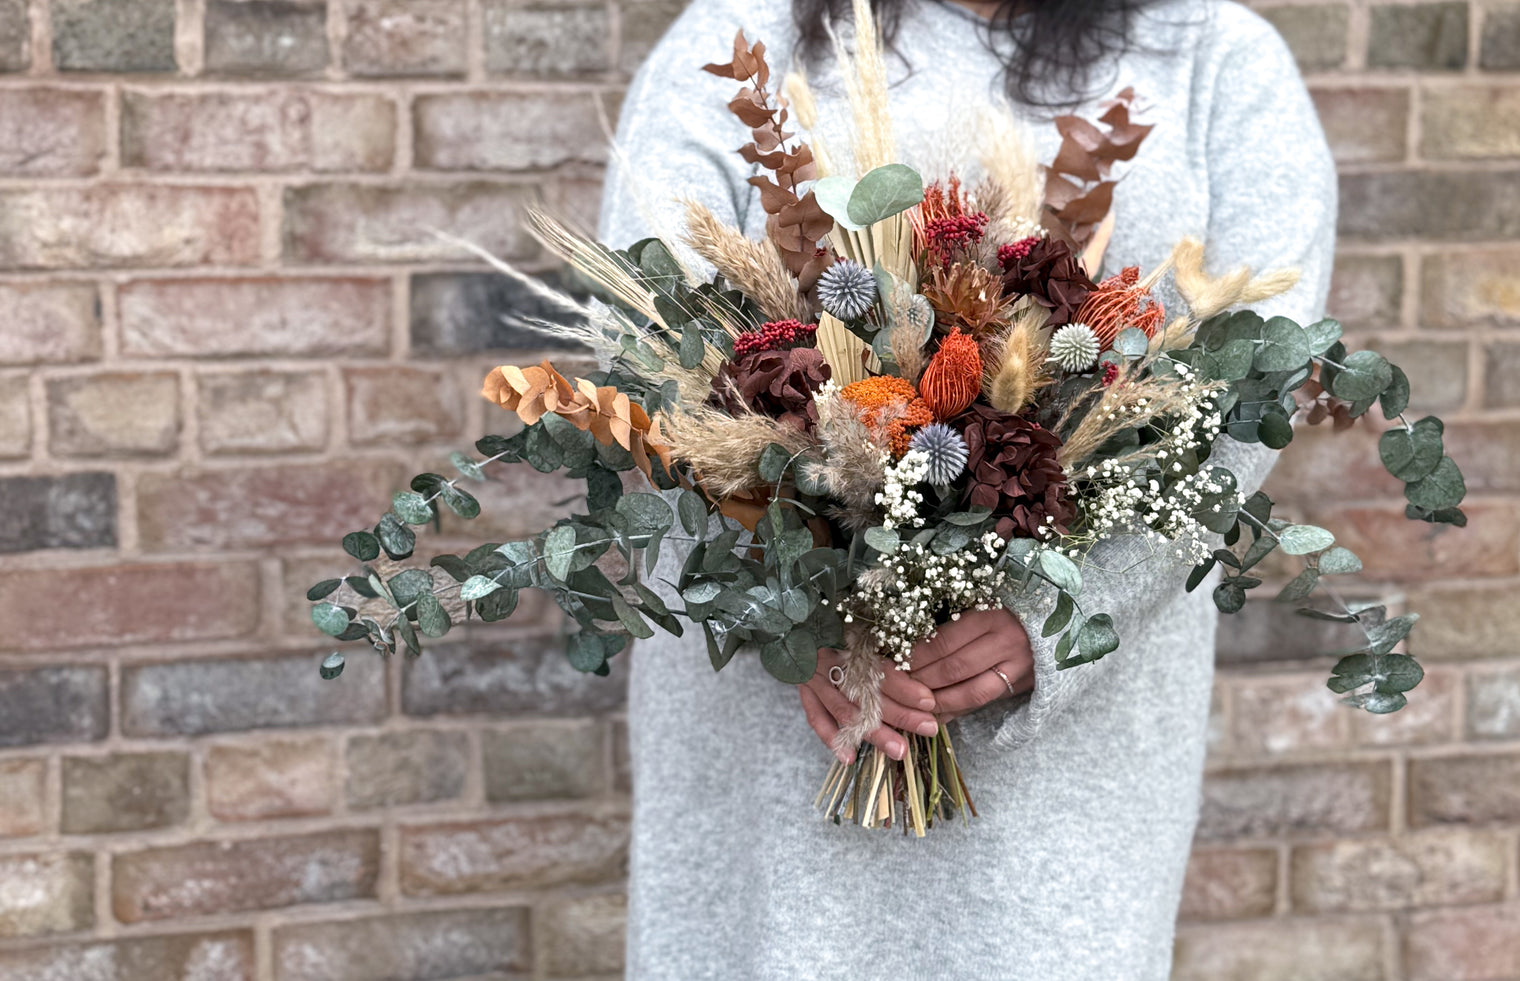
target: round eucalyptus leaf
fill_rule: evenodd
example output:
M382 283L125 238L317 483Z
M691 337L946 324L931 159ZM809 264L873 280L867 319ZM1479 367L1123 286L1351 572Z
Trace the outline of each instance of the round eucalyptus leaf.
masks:
M1460 504L1466 493L1465 480L1454 460L1448 456L1443 456L1433 472L1419 480L1405 486L1405 495L1409 502L1417 507L1433 510L1455 507Z
M1263 324L1261 335L1261 342L1254 359L1255 369L1265 372L1290 371L1302 366L1310 357L1310 343L1304 331L1298 324L1285 318L1275 317Z
M1440 463L1444 452L1443 439L1444 425L1436 417L1424 417L1407 428L1396 428L1385 431L1379 439L1379 455L1388 472L1406 483L1416 481L1430 475Z
M345 552L354 558L362 562L368 562L378 558L380 550L379 542L373 534L363 531L348 533L342 540L342 546Z
M319 675L324 680L332 680L338 677L343 672L346 662L344 655L338 652L332 652L325 657L319 666Z
M812 192L821 209L843 228L852 231L860 231L864 227L849 218L849 202L856 185L855 181L845 177L836 175L820 179L813 184Z
M1293 438L1293 431L1291 422L1287 416L1279 412L1273 411L1263 415L1258 424L1257 436L1264 445L1274 450L1281 450L1290 444Z
M310 587L306 594L307 600L314 602L321 600L335 592L342 584L342 579L326 579Z
M879 552L885 554L894 553L900 544L900 539L896 531L878 526L874 526L865 530L863 536L867 545Z
M465 478L476 481L483 481L486 475L481 464L462 452L456 451L449 456L451 465Z
M344 608L333 603L322 603L311 607L311 619L320 631L336 638L347 630L351 622L349 612Z
M850 193L846 209L849 219L862 227L869 226L906 210L921 202L924 195L922 179L918 172L903 164L894 163L877 167L863 176Z
M1334 535L1324 528L1310 525L1292 525L1283 529L1279 534L1280 545L1285 553L1292 555L1305 555L1328 548L1335 543Z
M1382 355L1372 351L1357 351L1348 355L1343 363L1344 368L1335 374L1330 384L1331 394L1346 401L1354 402L1375 399L1393 382L1392 366Z
M1379 403L1385 419L1391 420L1396 418L1407 409L1411 393L1409 379L1401 368L1391 364L1392 382L1379 396Z
M1342 546L1336 546L1324 552L1318 559L1317 567L1322 575L1339 575L1354 574L1362 571L1363 565L1359 557L1349 549Z
M1129 358L1136 358L1144 356L1147 352L1149 347L1149 339L1143 330L1131 327L1127 327L1120 331L1115 338L1112 347L1118 353Z
M460 599L466 601L472 601L480 599L502 588L502 584L486 576L476 575L467 579L460 587Z
M432 520L433 514L431 506L423 495L415 491L399 491L394 494L392 501L392 511L405 523L417 525L426 524Z
M1340 323L1331 319L1324 319L1312 324L1308 325L1303 328L1306 341L1313 356L1323 356L1331 346L1342 337L1342 327Z
M435 638L444 636L449 631L451 624L450 618L437 598L429 591L417 597L416 606L418 627L424 635Z

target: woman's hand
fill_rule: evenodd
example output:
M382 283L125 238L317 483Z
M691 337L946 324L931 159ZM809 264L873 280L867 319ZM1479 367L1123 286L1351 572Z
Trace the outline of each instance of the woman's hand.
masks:
M894 759L901 760L906 752L906 742L897 730L930 735L937 733L939 724L934 715L935 700L928 687L910 677L909 673L887 666L881 687L882 725L867 736L867 741ZM819 652L817 669L813 678L798 688L807 720L820 739L833 751L833 740L839 729L857 717L859 710L828 678L829 669L841 663L837 652L825 648ZM845 764L853 761L856 748L850 747L839 757Z
M931 638L916 645L912 657L911 678L932 690L935 701L934 714L944 723L997 700L1030 690L1034 687L1033 657L1027 634L1019 620L1010 611L1000 609L983 611L968 611L944 626Z

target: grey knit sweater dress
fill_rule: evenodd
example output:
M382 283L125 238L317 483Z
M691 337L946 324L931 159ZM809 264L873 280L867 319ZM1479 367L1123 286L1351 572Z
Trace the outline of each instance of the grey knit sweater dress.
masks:
M1216 624L1209 583L1190 596L1183 591L1184 570L1157 556L1137 537L1100 544L1085 574L1084 609L1113 614L1123 646L1100 662L1057 673L1050 642L1033 639L1037 673L1032 695L994 703L958 723L958 753L981 817L970 824L939 826L923 839L826 823L809 807L832 758L807 725L795 690L768 677L756 657L741 653L720 673L712 672L699 631L642 642L613 668L630 671L630 720L634 791L627 977L640 981L975 978L1032 981L1157 981L1169 975L1174 920L1199 801ZM1155 128L1124 173L1115 196L1117 225L1103 270L1158 264L1183 235L1205 241L1210 269L1299 267L1304 276L1294 291L1257 308L1306 322L1321 316L1332 260L1336 195L1334 169L1311 103L1284 42L1263 19L1226 0L1164 0L1135 21L1132 51L1096 71L1105 97L1133 85ZM703 63L727 61L735 31L766 42L778 78L795 49L789 0L694 0L649 57L626 96L602 210L602 238L619 246L679 227L675 194L695 197L758 237L765 219L737 149L748 132L725 108L735 84L700 72ZM900 157L932 177L952 161L959 137L943 128L968 105L1000 92L999 61L984 47L985 23L965 9L936 0L906 0L889 76ZM1215 452L1253 491L1275 454L1228 441ZM1058 140L1053 125L1020 107L1041 160L1053 159ZM1035 591L1017 609L1035 635L1051 597ZM824 112L818 127L835 148L846 146L839 113ZM822 103L839 91L831 69L809 72ZM655 576L674 580L681 556L667 553Z

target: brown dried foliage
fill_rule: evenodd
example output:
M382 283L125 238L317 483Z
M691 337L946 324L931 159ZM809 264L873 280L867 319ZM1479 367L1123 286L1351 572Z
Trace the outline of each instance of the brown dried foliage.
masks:
M1054 162L1047 168L1042 222L1055 235L1071 243L1075 252L1082 250L1110 210L1116 181L1110 178L1113 163L1132 159L1153 126L1134 124L1130 118L1135 96L1133 88L1126 88L1114 99L1105 103L1098 122L1107 126L1107 132L1097 124L1074 115L1057 116L1054 122L1063 139Z
M738 151L748 163L756 164L771 173L752 176L747 182L760 190L762 206L769 216L768 230L790 273L798 279L801 289L809 290L830 260L827 254L820 255L816 244L833 228L833 221L818 204L811 191L799 197L798 186L817 175L810 146L800 142L790 149L786 145L796 134L785 130L788 114L786 99L767 90L770 74L763 41L750 46L741 31L735 36L733 60L729 63L704 65L705 72L747 83L729 103L729 110L751 129L753 140Z
M1005 320L1003 308L1005 303L1000 278L978 263L956 262L947 267L939 264L931 268L929 278L921 285L921 292L935 309L939 325L949 329L958 326L975 337L980 337Z
M1301 411L1305 411L1307 420L1310 425L1317 425L1327 420L1332 420L1334 432L1341 432L1355 425L1356 417L1352 416L1350 403L1333 396L1326 391L1318 379L1318 365L1315 369L1316 375L1292 393Z

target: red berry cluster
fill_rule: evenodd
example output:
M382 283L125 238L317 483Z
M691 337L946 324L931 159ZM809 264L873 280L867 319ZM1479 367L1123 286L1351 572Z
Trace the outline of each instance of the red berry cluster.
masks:
M1031 236L1017 242L998 246L997 257L1000 265L1005 269L1027 257L1034 245L1040 241L1039 236Z
M736 358L758 351L771 351L799 346L812 342L817 330L817 324L804 324L796 320L765 323L760 329L740 334L734 341L734 351Z
M965 250L982 239L990 217L984 212L976 212L932 219L924 227L924 237L930 251L943 262L948 264L955 252Z
M1113 384L1120 372L1119 366L1116 362L1110 361L1104 363L1102 371L1101 381L1102 387L1107 387Z

